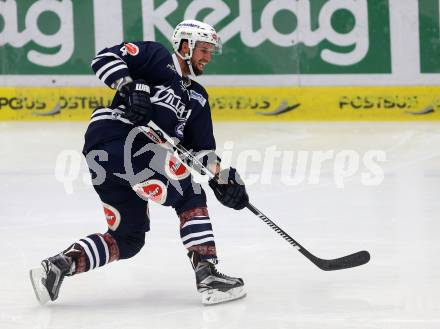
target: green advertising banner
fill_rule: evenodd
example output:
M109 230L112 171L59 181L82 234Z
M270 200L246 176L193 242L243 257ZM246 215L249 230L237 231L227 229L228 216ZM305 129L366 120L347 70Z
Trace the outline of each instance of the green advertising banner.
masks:
M440 72L440 15L439 0L425 0L419 1L420 29L420 45L421 67L421 73L435 73Z
M0 0L0 73L3 86L21 81L13 76L69 76L71 80L92 74L89 63L98 50L124 41L145 40L155 40L163 43L171 49L169 39L176 24L184 19L198 19L214 25L223 41L225 52L211 63L206 75L219 77L230 76L237 78L253 75L290 75L291 84L298 83L293 77L300 75L305 77L306 84L319 84L322 75L341 76L359 84L367 80L364 75L378 75L395 76L394 81L400 81L399 74L409 66L417 68L415 80L425 73L438 73L440 69L439 0L200 0ZM416 33L416 46L409 44L406 49L401 49L405 42L401 34L407 33L397 27L408 25L408 31ZM398 58L410 54L410 61ZM360 76L355 82L354 76Z
M46 0L41 1L29 0L8 0L0 2L0 42L1 74L90 74L89 62L95 52L94 41L94 19L92 1L88 0L74 1L64 0L60 1Z
M96 23L103 22L108 28L108 32L119 30L115 35L122 35L123 40L153 39L169 45L169 38L174 26L186 17L208 21L216 27L224 43L224 55L215 60L209 70L211 74L246 74L391 73L388 0L369 1L365 0L300 0L296 1L244 0L219 1L163 0L98 1L40 0L0 1L0 14L2 18L0 55L2 59L1 74L90 74L89 62L97 50L100 28L95 31ZM109 6L117 6L110 11L117 17L113 21L111 16L105 19L107 10Z

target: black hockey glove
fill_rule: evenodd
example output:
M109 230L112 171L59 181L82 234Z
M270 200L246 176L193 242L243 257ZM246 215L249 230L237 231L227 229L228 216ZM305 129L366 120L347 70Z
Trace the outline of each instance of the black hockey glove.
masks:
M235 168L231 168L222 170L215 178L209 181L209 185L213 190L216 197L224 206L238 210L243 209L248 203L249 199L244 183Z
M127 84L126 84L120 88L119 92L125 99L126 110L122 117L126 118L135 125L146 125L151 120L152 114L152 107L150 99L150 89L144 80L136 80Z

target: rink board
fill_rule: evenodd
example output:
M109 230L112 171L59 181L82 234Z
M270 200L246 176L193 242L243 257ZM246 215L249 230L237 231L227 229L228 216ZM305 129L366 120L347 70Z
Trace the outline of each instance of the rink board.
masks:
M256 87L209 87L210 101L214 121L377 121L389 121L440 120L440 86L415 86L413 87ZM83 121L88 120L94 108L108 106L111 102L114 92L108 88L86 87L75 88L67 87L39 88L33 87L0 88L0 120L7 121Z

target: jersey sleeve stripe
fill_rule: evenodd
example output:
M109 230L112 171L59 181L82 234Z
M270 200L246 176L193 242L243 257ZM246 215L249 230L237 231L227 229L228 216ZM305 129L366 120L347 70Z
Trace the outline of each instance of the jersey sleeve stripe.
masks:
M127 65L121 60L114 60L112 61L107 63L98 69L95 74L101 79L101 76L111 67L120 64Z
M118 73L117 77L129 76L129 71L126 64L121 64L107 71L100 79L101 80L108 85L110 85L118 78L108 79L112 74Z
M110 52L105 52L107 53L98 54L94 59L91 64L92 65L93 65L97 62L107 57L115 57L113 58L121 59L117 54Z

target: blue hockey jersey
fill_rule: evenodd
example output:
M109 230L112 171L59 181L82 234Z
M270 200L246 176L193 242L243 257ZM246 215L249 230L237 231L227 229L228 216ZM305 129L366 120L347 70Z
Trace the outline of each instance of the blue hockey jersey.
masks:
M167 134L180 140L183 146L196 152L204 150L215 150L211 113L206 90L196 82L183 77L175 54L171 55L165 47L159 43L150 41L142 42L125 43L100 51L91 63L92 69L100 80L110 87L119 79L129 75L133 80L142 79L150 86L150 99L153 106L152 120L164 130ZM97 145L114 139L126 137L133 127L129 121L121 116L124 112L126 104L117 91L110 107L95 110L86 134L85 153Z

